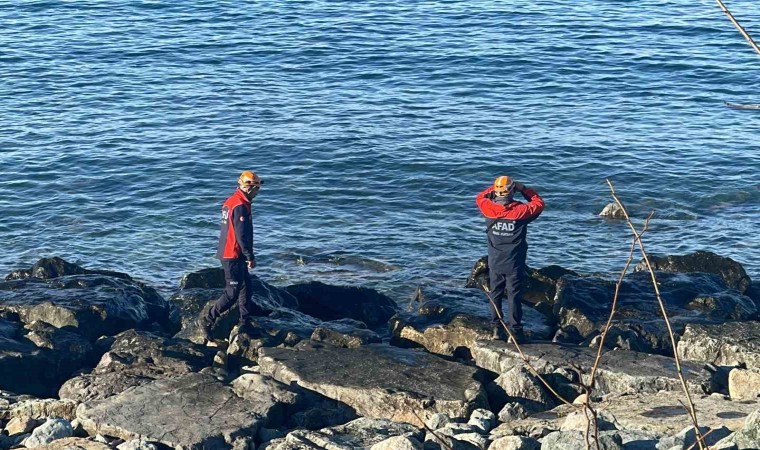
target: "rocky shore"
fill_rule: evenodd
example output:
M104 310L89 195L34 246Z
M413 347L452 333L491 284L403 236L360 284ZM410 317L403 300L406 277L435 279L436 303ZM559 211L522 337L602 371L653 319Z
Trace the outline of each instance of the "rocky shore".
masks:
M221 292L224 282L221 269L207 269L186 275L170 299L124 273L86 269L57 258L46 258L27 269L11 272L0 286L0 450L20 448L101 450L218 449L254 450L347 449L396 450L425 449L585 449L588 420L578 406L584 396L615 287L616 274L579 274L555 265L531 271L524 321L532 343L521 345L522 356L512 344L492 340L485 294L487 271L485 258L477 262L465 287L420 286L407 309L373 289L308 283L277 288L254 276L255 321L250 329L238 330L235 307L216 323L213 346L206 345L195 323ZM683 370L706 441L715 449L759 449L760 443L760 288L737 262L706 251L687 255L655 258L656 275L679 344L673 348L653 293L651 279L643 267L626 277L621 289L619 312L608 337L590 400L599 415L599 429L593 431L601 449L672 450L689 448L696 442L672 356L677 352L683 359Z

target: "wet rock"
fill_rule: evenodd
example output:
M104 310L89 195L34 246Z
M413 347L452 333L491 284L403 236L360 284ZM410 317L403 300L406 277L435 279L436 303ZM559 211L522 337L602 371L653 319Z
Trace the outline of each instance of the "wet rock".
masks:
M649 258L654 270L664 272L692 273L697 272L714 274L719 276L727 287L745 293L752 283L750 278L741 264L727 257L723 257L714 253L706 251L699 251L686 255L654 256ZM647 271L646 261L642 260L633 270L637 271Z
M333 449L371 449L373 445L380 443L392 437L399 436L413 439L419 441L423 440L423 433L412 425L399 423L384 419L359 418L344 425L323 429L318 431L296 430L289 433L286 438L271 441L264 449L269 450Z
M340 347L349 348L355 348L372 343L381 343L382 341L379 335L371 330L361 329L356 329L347 333L343 333L337 330L324 326L315 328L310 340L321 342Z
M69 421L61 419L48 419L45 423L34 429L30 437L27 438L24 442L24 446L28 448L37 448L51 443L56 440L73 436L73 429Z
M728 289L717 275L702 273L681 274L660 272L657 277L660 290L675 332L681 335L687 323L721 323L728 320L746 320L757 314L757 307L751 299L735 290ZM650 274L642 272L629 274L623 282L618 299L618 310L613 332L622 336L628 347L665 354L672 354L671 342L652 287ZM615 289L615 279L596 276L577 277L569 275L561 278L557 285L557 300L554 306L554 312L562 329L573 325L583 337L592 337L602 329L608 318ZM615 347L617 339L612 339L608 344Z
M505 436L494 440L488 448L488 450L539 450L541 447L541 443L535 439L518 436Z
M602 210L598 215L601 217L609 219L625 219L626 217L624 212L622 208L616 203L608 203Z
M197 288L222 290L226 287L224 271L221 267L216 268L208 268L199 270L195 272L189 273L183 276L180 281L180 290Z
M390 324L392 336L391 343L400 347L421 346L432 352L449 356L468 357L470 349L476 340L491 339L493 333L487 297L482 293L471 289L426 287L417 289L413 302L415 310L411 312L402 312L392 318ZM523 306L523 319L526 335L536 340L549 339L553 332L552 321L532 308Z
M585 433L576 431L562 431L551 433L542 439L541 449L556 450L585 450L588 448ZM612 431L600 431L597 441L589 436L591 448L598 448L601 450L623 450L622 440L616 432ZM598 441L599 446L595 446Z
M595 385L597 393L616 393L657 392L661 390L681 391L681 385L676 373L674 359L666 357L622 350L605 352L598 368ZM569 369L576 365L583 373L586 382L596 357L596 350L583 347L538 343L521 345L522 350L533 366L541 374L554 374L560 369ZM525 363L520 355L514 347L503 342L495 341L476 341L472 353L476 365L490 371L497 373L505 373L515 367L523 367ZM683 362L682 368L691 390L697 393L704 393L710 383L710 374L699 364ZM562 389L561 384L573 381L563 377L552 376L547 379L558 390Z
M43 279L50 279L70 275L104 275L127 280L132 280L130 276L123 273L105 270L88 270L74 263L70 263L59 257L52 257L50 258L43 258L34 264L31 269L22 269L11 272L6 278L6 280L24 279L32 277Z
M170 298L170 302L174 308L170 319L181 328L176 337L185 338L197 343L202 343L203 338L196 320L201 317L205 316L222 293L223 286L216 288L185 288ZM284 290L271 285L252 275L252 300L254 304L252 311L253 316L264 316L283 308L298 308L298 300ZM239 311L236 304L218 319L212 331L212 337L216 339L226 339L239 320ZM186 285L193 286L204 283L198 282L187 282Z
M466 418L475 408L487 406L487 401L477 369L454 363L418 351L396 348L380 344L373 344L354 349L347 349L316 344L300 343L297 350L274 348L264 348L260 350L259 362L262 373L286 384L296 383L300 386L346 403L363 416L374 418L384 418L418 425L435 413L441 412L453 417Z
M17 315L24 324L30 324L35 321L43 321L57 328L71 327L79 334L92 341L103 335L112 335L127 329L148 327L153 323L168 324L169 305L154 289L130 280L106 275L70 275L49 279L31 278L0 282L0 315Z
M577 273L556 265L551 265L540 269L528 269L528 278L526 281L524 296L524 301L536 305L542 302L550 304L554 303L556 292L556 285L559 279L565 275L578 275ZM490 288L487 256L484 256L475 263L465 285L466 288L473 288L485 291L485 288Z
M117 335L97 365L91 372L82 374L67 381L61 387L58 394L63 399L69 399L77 402L104 399L120 393L130 388L143 385L155 380L170 378L198 371L213 364L214 349L192 343L185 340L167 338L148 332L129 330Z
M748 370L738 369L734 369L730 372L728 381L729 393L732 400L752 400L757 401L760 396L760 369Z
M227 449L248 436L255 436L257 431L279 407L273 397L241 398L230 388L208 375L193 373L170 379L155 381L106 399L85 403L78 408L77 416L85 430L90 434L102 434L128 440L141 438L177 448Z
M387 322L396 312L396 304L392 299L372 289L361 287L339 286L328 285L320 282L312 282L303 284L292 285L285 288L287 292L295 296L298 300L300 311L313 317L326 321L348 318L362 321L370 327L384 326Z
M716 445L719 448L727 447L731 444L735 444L740 450L751 449L756 449L760 448L760 409L757 409L747 417L745 422L742 427L733 434L718 442Z
M93 440L86 439L79 437L70 437L68 438L58 439L45 446L36 447L37 450L112 450L110 446Z
M731 322L716 325L694 324L688 324L677 346L678 351L682 358L686 360L709 362L721 366L731 366L744 364L749 368L760 368L760 322L755 321Z

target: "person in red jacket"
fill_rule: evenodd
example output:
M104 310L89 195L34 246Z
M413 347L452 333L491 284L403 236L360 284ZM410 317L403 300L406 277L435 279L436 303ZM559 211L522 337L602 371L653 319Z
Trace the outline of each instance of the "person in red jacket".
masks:
M491 307L491 318L493 326L494 339L505 339L504 331L499 321L501 315L518 341L525 340L522 323L522 297L527 271L526 263L528 246L527 239L527 225L537 218L544 209L544 200L533 190L507 176L500 176L495 181L493 186L486 189L477 196L476 203L486 220L488 247L488 258L490 290L489 296L493 303ZM502 315L502 302L506 290L507 298L507 316ZM528 202L524 203L513 199L514 192L520 192Z
M248 270L256 267L256 262L253 250L253 231L251 201L258 193L262 183L258 175L250 171L243 171L238 180L238 189L222 204L220 237L218 245L217 256L220 260L225 274L225 290L203 319L201 325L206 339L208 339L215 321L237 301L240 315L239 324L245 327L251 313L252 305L251 277Z

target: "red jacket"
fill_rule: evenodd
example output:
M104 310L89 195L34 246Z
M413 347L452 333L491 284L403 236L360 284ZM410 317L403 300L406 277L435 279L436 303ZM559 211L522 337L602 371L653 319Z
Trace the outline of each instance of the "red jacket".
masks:
M537 217L544 210L544 202L540 196L534 191L527 187L523 189L522 194L529 203L522 203L518 201L514 201L507 205L502 205L494 202L489 194L493 193L493 187L489 187L476 196L476 203L483 215L489 219L503 219L514 220L529 219Z
M254 260L253 247L253 230L251 208L251 202L241 190L237 188L236 192L227 199L222 206L221 225L217 256L220 259L244 259L248 261Z

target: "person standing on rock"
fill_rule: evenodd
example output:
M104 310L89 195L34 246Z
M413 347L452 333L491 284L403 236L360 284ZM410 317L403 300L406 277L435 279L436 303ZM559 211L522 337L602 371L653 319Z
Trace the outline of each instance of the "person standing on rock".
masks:
M253 306L252 301L251 277L248 270L256 268L256 262L253 250L253 231L251 202L258 192L262 183L258 175L250 171L243 171L238 180L238 189L222 204L221 221L221 227L217 255L221 262L225 276L225 290L216 302L201 321L204 338L208 340L215 321L237 301L240 314L239 325L246 326Z
M476 204L485 218L487 228L489 277L490 285L489 299L494 303L490 305L494 339L506 339L505 334L498 317L503 317L518 342L525 341L522 323L522 299L524 286L527 275L527 225L537 218L544 209L544 200L533 190L507 176L499 176L493 185L477 195ZM514 191L520 192L528 202L524 203L513 199ZM502 301L506 291L507 298L507 316L502 314Z

